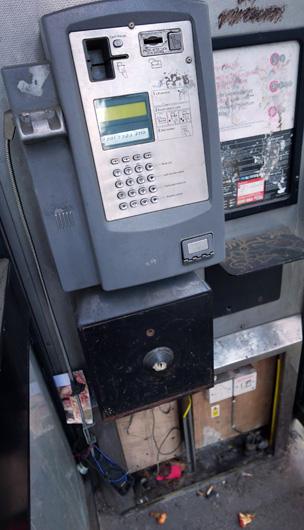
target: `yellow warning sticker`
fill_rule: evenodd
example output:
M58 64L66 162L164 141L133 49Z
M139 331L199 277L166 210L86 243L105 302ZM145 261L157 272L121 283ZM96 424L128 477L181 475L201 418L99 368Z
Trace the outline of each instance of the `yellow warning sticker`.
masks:
M216 418L220 416L220 405L218 404L211 407L211 416L212 418Z

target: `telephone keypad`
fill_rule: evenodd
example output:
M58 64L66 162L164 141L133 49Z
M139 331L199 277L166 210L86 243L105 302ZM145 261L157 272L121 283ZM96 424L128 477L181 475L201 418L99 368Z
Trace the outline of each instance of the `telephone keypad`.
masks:
M118 178L115 183L115 188L124 188L124 186L131 187L131 189L124 191L121 189L117 194L117 199L120 201L129 197L129 202L119 202L118 207L122 210L126 210L128 207L135 208L139 206L146 206L150 203L155 204L159 201L159 197L153 194L157 193L157 188L156 184L150 185L149 184L156 182L156 177L153 173L147 174L145 173L153 170L153 164L150 162L146 162L144 166L137 162L143 159L152 159L152 152L146 152L141 154L137 153L131 156L127 155L122 156L119 158L114 158L110 161L112 165L120 164L120 167L113 170L114 177ZM140 196L147 195L147 197L143 197L140 201L134 199L138 193ZM130 177L134 172L138 175L136 179ZM147 180L149 187L142 186ZM124 181L123 175L129 176ZM133 159L135 163L131 163Z

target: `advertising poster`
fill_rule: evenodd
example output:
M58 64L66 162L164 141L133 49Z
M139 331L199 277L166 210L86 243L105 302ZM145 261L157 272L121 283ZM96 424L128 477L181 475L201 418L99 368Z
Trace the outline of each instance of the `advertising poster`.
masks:
M293 138L300 46L296 40L276 43L254 45L214 51L214 56L223 174L225 209L228 210L284 197L288 192L291 153Z

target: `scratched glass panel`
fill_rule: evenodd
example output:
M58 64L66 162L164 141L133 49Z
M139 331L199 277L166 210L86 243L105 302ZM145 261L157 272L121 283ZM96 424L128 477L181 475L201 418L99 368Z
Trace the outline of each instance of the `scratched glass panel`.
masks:
M292 151L299 58L299 43L295 41L284 42L231 48L214 52L215 69L220 131L225 209L230 210L286 197L289 192L290 171Z

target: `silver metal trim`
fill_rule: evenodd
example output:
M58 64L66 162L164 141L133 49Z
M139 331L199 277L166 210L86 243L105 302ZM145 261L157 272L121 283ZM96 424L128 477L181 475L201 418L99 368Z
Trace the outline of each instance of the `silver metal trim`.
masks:
M302 320L300 315L296 315L285 318L224 336L215 340L214 347L214 366L216 375L229 369L234 369L247 363L254 362L269 357L287 352L291 347L297 346L301 347L303 338L302 327Z

